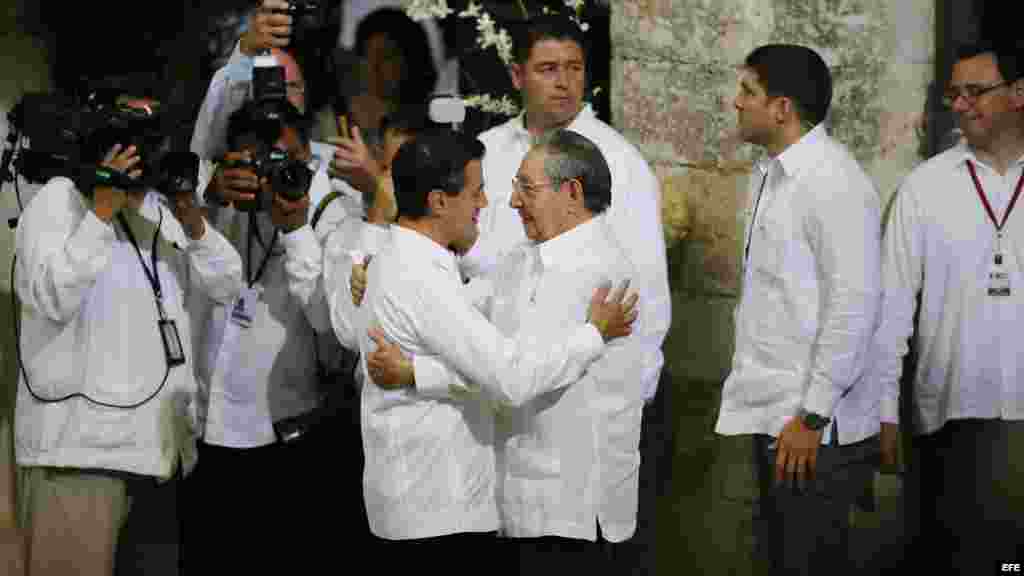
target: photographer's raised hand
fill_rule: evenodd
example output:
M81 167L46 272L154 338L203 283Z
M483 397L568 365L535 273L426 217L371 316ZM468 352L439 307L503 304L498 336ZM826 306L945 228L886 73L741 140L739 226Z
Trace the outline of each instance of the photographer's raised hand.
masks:
M382 168L362 138L359 126L352 126L352 138L334 137L328 139L328 143L335 146L334 156L329 167L329 175L346 181L360 192L371 192L376 191L379 177L383 174Z
M289 200L280 195L275 193L273 197L271 208L271 220L276 227L285 233L290 233L300 228L306 224L310 203L310 199L308 193L298 200Z
M196 203L192 190L188 190L177 194L171 198L172 210L175 217L182 225L191 240L199 240L205 235L205 222L202 210Z
M207 197L225 204L248 203L254 201L260 188L259 181L255 171L248 167L227 168L223 167L232 163L249 159L250 155L246 152L230 152L226 154L224 162L218 168L207 192Z
M290 7L285 0L264 0L255 13L250 16L248 30L240 37L239 47L242 53L248 56L254 56L262 52L276 47L281 48L288 46L292 30L291 25L292 21L291 17L283 13Z
M131 192L109 186L96 186L92 192L93 196L93 210L98 218L108 223L126 206L136 209L140 206L146 190ZM101 165L126 175L132 178L139 178L143 171L136 167L141 160L134 145L123 149L120 144L115 144L107 154Z

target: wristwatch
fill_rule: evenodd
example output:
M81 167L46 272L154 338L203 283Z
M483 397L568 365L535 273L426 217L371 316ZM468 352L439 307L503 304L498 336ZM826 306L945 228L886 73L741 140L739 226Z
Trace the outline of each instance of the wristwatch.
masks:
M806 428L815 431L819 431L825 428L830 423L831 419L812 412L809 412L803 409L800 409L799 416Z

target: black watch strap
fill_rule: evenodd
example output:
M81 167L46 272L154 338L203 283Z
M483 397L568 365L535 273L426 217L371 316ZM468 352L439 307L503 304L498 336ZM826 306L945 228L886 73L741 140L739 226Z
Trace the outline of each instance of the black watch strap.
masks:
M801 410L800 415L802 421L807 428L816 431L822 430L828 425L831 419L815 413Z

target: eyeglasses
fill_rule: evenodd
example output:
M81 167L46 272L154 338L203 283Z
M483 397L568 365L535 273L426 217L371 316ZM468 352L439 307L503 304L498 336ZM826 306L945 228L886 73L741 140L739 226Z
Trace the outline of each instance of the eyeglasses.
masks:
M976 84L966 84L962 86L950 86L944 90L942 101L943 105L951 108L959 97L963 97L969 105L973 105L980 97L989 92L1012 83L1015 80L1010 80L987 86Z
M512 180L513 189L521 194L527 193L532 196L539 190L549 186L553 187L553 183L549 181L546 181L540 184L531 184L518 176L514 176Z

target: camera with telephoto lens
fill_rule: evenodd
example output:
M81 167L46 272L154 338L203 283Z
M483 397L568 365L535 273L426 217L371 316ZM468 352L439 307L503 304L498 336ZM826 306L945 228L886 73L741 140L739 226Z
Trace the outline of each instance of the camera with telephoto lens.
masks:
M226 169L251 169L259 179L268 179L271 191L291 201L301 200L307 192L312 180L312 171L300 161L289 158L287 152L271 146L247 159L224 161L221 166ZM269 211L273 196L257 193L255 200L248 202L235 202L235 209L245 212Z
M228 119L228 147L235 151L248 150L250 154L249 160L223 160L220 164L221 169L247 168L253 171L259 179L267 178L272 192L292 201L297 201L307 194L313 178L313 173L302 161L290 158L287 152L276 147L285 126L297 127L306 121L302 115L293 105L283 98L264 98L248 102ZM255 201L235 204L236 209L247 212L269 210L273 198L257 192Z

